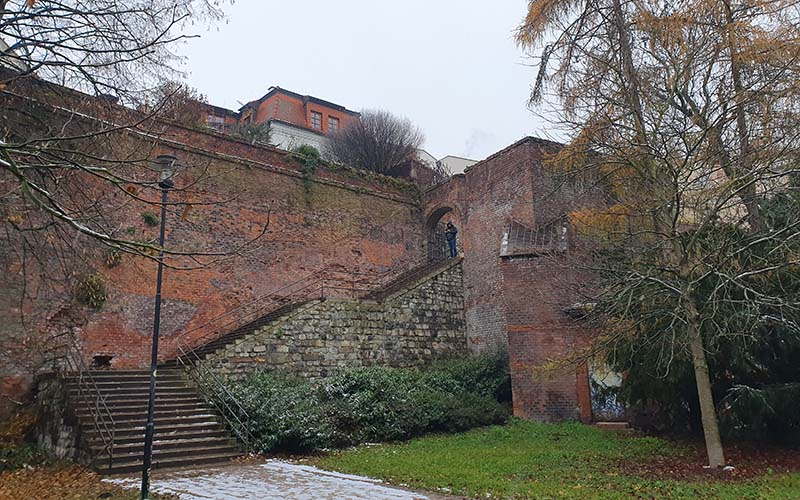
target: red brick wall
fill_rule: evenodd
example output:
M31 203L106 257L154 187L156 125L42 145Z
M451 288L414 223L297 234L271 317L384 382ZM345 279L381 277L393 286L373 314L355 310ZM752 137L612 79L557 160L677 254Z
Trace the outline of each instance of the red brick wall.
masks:
M465 174L425 193L426 216L430 219L447 207L453 208L451 217L459 228L460 245L464 252L465 313L469 345L475 352L498 348L507 349L510 355L515 416L546 421L573 419L589 420L588 375L584 367L575 368L574 364L565 369L544 373L541 369L548 361L574 352L584 334L576 323L562 312L563 308L575 302L569 283L581 277L570 274L570 259L581 259L575 251L562 259L529 257L501 258L500 251L504 231L511 220L532 228L545 223L566 210L575 200L566 199L553 193L554 183L543 174L542 163L547 154L557 151L558 144L527 137L468 169Z
M200 258L208 264L196 270L164 269L161 352L165 358L175 351L175 338L242 303L271 292L307 274L332 264L341 269L379 273L417 259L422 251L422 215L415 197L396 182L358 176L351 172L320 167L309 180L300 173L301 164L278 149L253 145L219 134L151 121L142 125L146 135L126 131L113 140L114 154L127 158L152 158L161 153L175 153L184 169L175 178L176 186L190 189L171 193L169 201L193 204L189 211L182 205L170 207L167 225L167 248L211 252L234 248L258 235L271 209L268 234L230 259ZM156 263L143 257L124 255L118 267L104 265L105 249L87 238L79 238L83 266L58 283L49 283L34 291L30 287L38 276L28 276L27 285L21 280L7 280L0 294L0 317L4 334L0 372L3 391L19 395L36 364L27 362L33 347L21 343L31 335L41 338L49 320L66 310L82 319L70 323L79 328L87 361L96 355L110 355L113 368L144 368L149 362ZM103 204L125 204L112 215L120 235L153 241L159 228L145 225L142 214L146 211L157 212L159 206L130 201L119 191L92 185L91 179L82 179L86 192ZM108 299L98 311L75 304L71 294L80 272L99 272L106 278ZM2 274L13 277L22 270L11 240L0 242ZM29 308L27 318L43 319L42 323L20 324L19 303ZM6 94L3 99L16 100L11 107L33 106L27 99ZM141 196L156 202L158 192L142 189ZM176 258L168 263L179 267L193 264L187 259ZM25 301L19 301L24 286L28 287ZM146 171L138 175L156 175Z
M470 346L478 352L507 346L503 280L499 262L500 247L504 228L511 219L531 223L534 217L532 165L542 157L539 144L523 141L492 156L468 169L464 176L457 176L442 186L426 193L426 212L430 213L439 207L452 207L456 215L456 224L459 228L459 243L466 256L464 263L466 320Z
M565 359L577 352L586 333L580 329L580 322L563 314L563 309L575 301L568 291L569 280L578 279L577 275L570 276L564 261L556 262L557 257L541 257L504 258L500 264L502 269L510 359L512 367L512 390L515 416L543 421L586 420L590 408L588 398L588 373L583 362L577 367ZM549 363L554 363L551 370L541 370ZM564 368L557 368L558 362L564 363Z
M342 128L358 119L351 114L313 101L306 101L293 95L278 91L268 98L261 102L255 115L254 119L256 123L262 123L274 119L290 123L302 127L311 129L311 111L317 112L322 115L321 132L325 134L329 134L328 117L338 118L339 122L339 127Z
M168 218L167 246L213 250L218 246L229 249L257 235L267 220L267 210L271 209L269 231L260 241L237 257L199 270L183 271L169 269L165 271L163 294L164 341L160 351L166 355L174 351L173 338L236 306L276 290L303 276L331 265L367 272L384 272L402 259L414 259L419 251L420 223L418 210L412 203L313 181L308 192L302 179L276 172L250 168L217 159L210 159L211 175L220 175L187 197L196 202L228 196L236 198L223 204L195 207L183 218L179 209ZM153 262L131 257L115 268L102 270L111 285L109 301L100 312L93 314L84 330L86 357L98 354L114 355L113 367L141 367L146 364L156 267ZM129 219L121 223L137 227L152 238L158 229L142 226L140 214L132 212ZM210 160L184 151L175 151L184 162L201 164Z
M283 121L302 127L309 127L309 124L302 100L293 96L278 92L263 101L259 106L254 119L255 123L262 123L272 119Z

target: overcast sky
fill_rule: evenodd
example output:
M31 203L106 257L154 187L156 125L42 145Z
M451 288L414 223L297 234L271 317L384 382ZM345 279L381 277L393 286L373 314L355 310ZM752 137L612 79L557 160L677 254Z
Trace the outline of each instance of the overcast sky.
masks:
M438 158L449 154L481 159L528 134L546 136L548 126L525 107L535 70L513 42L513 32L525 13L527 0L480 1L474 0L407 0L399 2L368 0L304 0L280 1L239 0L225 8L229 20L210 31L200 31L201 38L188 41L182 52L187 58L188 83L207 96L210 103L234 109L265 94L272 85L335 102L355 111L378 107L412 119L426 134L425 149Z

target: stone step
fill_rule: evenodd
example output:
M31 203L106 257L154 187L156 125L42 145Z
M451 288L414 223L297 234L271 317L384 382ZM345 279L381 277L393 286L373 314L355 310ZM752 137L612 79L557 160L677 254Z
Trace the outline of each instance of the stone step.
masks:
M184 467L200 465L222 464L230 462L233 459L242 456L242 452L236 451L232 452L206 455L204 454L196 454L189 456L170 458L154 458L152 462L152 469L160 469ZM104 474L123 474L135 472L140 472L142 468L142 460L118 461L115 460L111 467L99 468L98 471Z
M93 377L104 376L108 376L112 377L119 376L137 376L137 375L149 377L150 373L149 369L145 369L143 370L89 370L87 373ZM171 373L181 373L181 370L175 369L167 369L163 370L159 369L158 374Z
M119 386L115 386L98 387L99 391L94 389L90 389L81 391L77 388L73 386L67 388L69 395L94 395L99 394L108 396L119 395L138 395L149 396L149 385ZM156 394L166 395L175 394L173 395L196 394L196 390L183 384L175 384L170 386L156 388Z
M95 380L94 383L80 385L72 381L66 381L65 386L69 389L76 389L80 388L93 390L96 389L101 391L118 389L135 388L139 389L143 388L149 390L149 379L138 381L134 380L114 379L112 380ZM186 382L181 379L163 379L159 378L156 382L156 388L177 388L186 387Z
M160 449L153 448L153 461L167 459L181 458L189 456L216 455L229 453L234 454L241 454L237 447L228 443L217 443L197 448L192 446L174 448ZM111 461L115 464L129 462L137 462L141 463L143 460L143 447L141 449L127 453L118 453L115 447L113 459ZM110 461L107 457L101 456L96 463L101 468Z
M105 401L109 407L111 403L128 402L132 401L147 404L149 397L149 391L135 392L106 392L98 394L88 393L81 393L70 391L67 395L72 399L86 399L89 406L94 404L94 398L99 398ZM174 390L156 391L156 400L163 400L167 399L176 400L197 400L199 398L196 392L190 389L183 389L181 390Z
M203 429L197 430L189 428L184 430L178 431L161 432L159 428L155 428L154 439L161 442L165 442L198 439L210 439L219 438L232 439L223 427L219 426L212 429ZM125 436L115 435L114 440L115 445L123 446L131 444L138 444L143 445L144 437L144 429L136 433ZM91 446L95 448L101 448L105 445L99 437L92 437L88 441Z
M121 399L112 400L108 398L105 399L106 403L110 410L136 411L140 409L147 412L148 404L148 397L144 398L137 398ZM191 405L197 405L206 406L206 403L200 398L196 396L175 398L160 396L156 393L156 408L163 407L177 408L180 407L187 407ZM75 401L74 408L81 410L93 409L95 405L93 400L89 401L82 401ZM113 400L113 406L110 404Z
M205 449L209 447L226 445L236 447L236 441L228 437L211 437L180 439L171 439L163 440L154 435L154 441L153 446L154 450L193 449ZM115 456L133 453L141 453L144 446L144 439L142 438L136 441L123 443L114 443L114 452ZM101 443L93 443L92 447L98 450L104 449Z
M215 430L224 430L224 427L218 422L201 422L203 423L179 424L173 424L156 426L154 430L155 434L163 435L178 432L198 432ZM145 431L145 424L143 421L142 424L137 426L127 427L123 429L115 428L114 433L115 438L123 438L135 436L143 436ZM88 427L84 429L85 434L91 439L95 436L96 430L92 427Z
M154 412L157 417L167 417L171 416L175 417L192 415L209 412L209 407L201 403L197 403L188 405L175 406L156 404ZM128 420L147 415L147 406L143 406L134 408L126 407L121 408L117 407L109 407L110 413L114 420ZM87 407L85 408L76 410L76 416L83 418L92 419L93 412Z
M123 473L141 470L148 405L150 371L129 371L123 372L99 371L92 373L92 379L80 384L74 376L65 380L65 391L78 419L89 446L101 454L94 466L102 473ZM204 464L220 464L242 454L236 445L236 440L226 431L222 419L212 406L202 400L196 390L184 380L182 370L161 368L157 379L155 404L153 468L179 467ZM96 429L93 416L99 398L104 405L103 412L107 408L111 418L103 420L113 427L113 457L103 457L105 446L102 438L109 435Z
M140 372L128 372L106 371L108 372L90 373L82 378L87 380L102 381L120 380L139 381L148 382L150 378L150 371ZM183 371L179 369L176 368L172 369L158 369L157 374L157 380L166 379L183 379ZM77 374L68 374L63 378L67 381L74 381L80 378Z
M219 418L216 414L205 412L205 413L181 417L162 417L156 416L154 419L154 426L159 427L164 426L168 427L177 425L214 424L221 425ZM144 428L147 419L145 414L143 416L125 420L114 420L114 427L116 433L130 429ZM93 421L81 421L83 428L93 428L94 424Z

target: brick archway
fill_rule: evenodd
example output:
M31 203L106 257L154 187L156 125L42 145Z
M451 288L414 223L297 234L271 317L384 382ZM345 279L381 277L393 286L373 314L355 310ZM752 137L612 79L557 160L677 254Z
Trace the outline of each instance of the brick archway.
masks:
M443 260L447 255L447 246L444 238L444 234L441 221L449 214L455 214L454 208L450 206L440 206L430 211L427 215L424 228L427 246L426 249L428 260L432 261L439 260Z

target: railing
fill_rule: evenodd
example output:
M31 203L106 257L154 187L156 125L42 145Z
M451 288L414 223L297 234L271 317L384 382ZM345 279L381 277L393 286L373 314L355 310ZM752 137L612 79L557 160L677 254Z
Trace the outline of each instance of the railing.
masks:
M245 451L254 451L255 440L246 423L250 418L243 406L226 385L213 370L207 368L200 360L193 350L187 351L179 352L178 361L184 370L208 401L214 405L226 421L228 426L245 446ZM220 394L226 396L221 398Z
M76 338L70 330L50 337L48 344L50 347L44 352L53 356L48 360L52 365L53 369L61 378L63 383L71 375L78 391L78 403L84 403L90 414L94 431L102 442L102 448L111 463L114 456L115 423L112 415L89 369L86 365ZM101 452L97 452L91 458L93 463L98 457Z
M562 252L568 249L570 227L566 217L559 217L543 225L535 228L530 228L513 220L505 229L501 245L501 256L526 255L535 255L556 252Z

